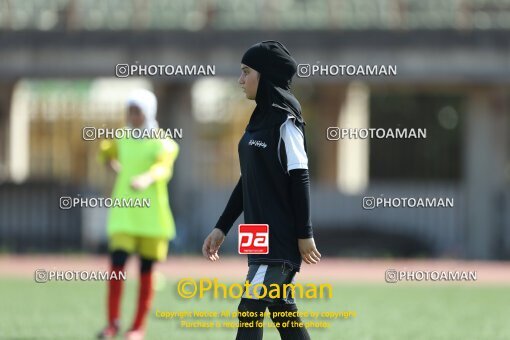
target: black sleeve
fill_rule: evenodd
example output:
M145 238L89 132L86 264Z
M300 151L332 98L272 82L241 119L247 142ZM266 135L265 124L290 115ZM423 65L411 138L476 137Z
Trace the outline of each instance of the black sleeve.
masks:
M242 183L240 178L230 197L230 198L226 206L215 227L221 230L226 235L231 228L233 224L237 219L243 211L243 202Z
M292 204L296 219L296 225L298 238L301 239L312 238L313 234L310 209L310 187L309 174L307 169L295 169L289 171L291 182L291 196Z

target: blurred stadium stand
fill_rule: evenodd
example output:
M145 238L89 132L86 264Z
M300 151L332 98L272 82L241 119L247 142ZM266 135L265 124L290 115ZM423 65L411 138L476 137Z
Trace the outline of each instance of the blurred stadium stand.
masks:
M141 30L168 30L181 29L194 31L208 28L219 29L272 29L276 30L299 29L345 29L352 30L373 28L378 30L437 29L510 29L510 2L506 0L435 0L431 1L409 0L293 0L277 1L209 0L205 1L195 0L60 0L28 0L24 1L2 0L0 4L0 28L10 30ZM257 13L264 13L264 15L253 15Z
M96 163L97 142L82 142L82 126L122 126L122 79L113 80L116 64L141 62L147 64L216 64L215 82L208 83L193 77L152 77L143 85L152 87L159 99L159 118L162 126L183 128L184 134L173 180L169 185L179 236L174 243L176 252L197 252L206 233L216 221L239 174L237 159L237 144L252 107L243 100L235 87L241 53L252 44L262 39L279 39L287 45L298 62L330 64L397 64L398 77L388 78L313 77L295 80L295 92L302 103L308 126L314 221L317 241L327 255L432 256L489 259L510 258L510 165L509 161L510 63L510 0L415 0L243 1L239 0L173 1L0 0L0 181L6 182L0 186L0 247L9 251L97 250L104 246L104 210L59 211L55 187L83 193L107 195L114 178ZM347 157L351 143L326 141L326 127L336 126L351 114L367 117L366 127L427 127L428 139L408 141L371 140L364 145L367 162L358 175L350 170L353 163L361 162ZM378 209L369 212L361 208L362 196L455 197L455 209ZM349 112L350 103L358 96L367 97L365 110ZM214 91L219 99L212 103L200 101L204 92ZM235 250L235 236L225 246ZM352 190L353 179L362 183ZM46 202L39 206L31 196Z

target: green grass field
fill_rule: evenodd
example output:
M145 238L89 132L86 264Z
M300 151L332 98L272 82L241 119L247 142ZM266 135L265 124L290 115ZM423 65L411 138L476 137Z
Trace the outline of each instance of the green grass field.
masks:
M330 321L331 329L310 329L311 339L403 340L416 339L431 340L438 339L487 340L510 339L510 324L509 320L510 290L508 286L461 286L433 284L335 284L333 292L334 296L331 300L299 301L300 311L336 311L353 310L358 314L354 319ZM0 279L0 339L93 339L96 332L104 326L106 284L99 282L61 282L37 283L29 279ZM235 339L235 329L182 329L178 320L166 320L155 317L156 309L167 311L211 311L236 310L238 300L214 300L210 298L185 300L176 294L176 285L172 281L157 293L148 324L147 339ZM123 303L123 329L128 327L133 313L137 286L135 281L127 281ZM265 330L264 339L280 339L275 328Z

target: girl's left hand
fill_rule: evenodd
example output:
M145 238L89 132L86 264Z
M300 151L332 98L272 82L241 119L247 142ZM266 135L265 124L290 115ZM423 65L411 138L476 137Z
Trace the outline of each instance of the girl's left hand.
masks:
M131 188L137 191L140 191L145 189L151 185L154 181L151 175L149 174L142 174L132 178L131 184Z
M314 240L313 236L312 238L304 239L298 239L298 245L301 256L304 262L308 264L317 264L320 260L321 259L321 255L317 249Z

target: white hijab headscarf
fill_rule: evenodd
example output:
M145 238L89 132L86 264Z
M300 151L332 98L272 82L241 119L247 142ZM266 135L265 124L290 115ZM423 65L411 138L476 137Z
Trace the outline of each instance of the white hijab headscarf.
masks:
M155 95L151 92L147 90L143 89L138 89L131 92L128 97L127 102L127 106L137 106L145 117L144 125L139 129L145 130L156 129L160 128L156 119L157 107L157 101ZM129 123L128 124L129 128L133 128Z

